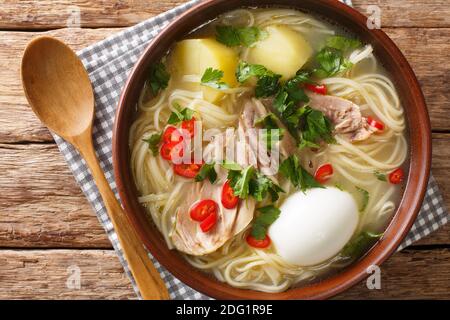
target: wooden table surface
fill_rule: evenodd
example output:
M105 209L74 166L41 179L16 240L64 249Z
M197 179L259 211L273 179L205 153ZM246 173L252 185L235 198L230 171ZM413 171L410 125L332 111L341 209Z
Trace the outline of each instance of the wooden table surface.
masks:
M48 0L0 0L0 299L37 298L81 298L134 299L135 295L114 251L94 213L78 187L47 129L43 127L28 107L21 85L19 71L22 52L29 40L38 35L47 34L60 38L76 50L83 48L138 22L167 10L183 2L179 0L125 0L121 1L67 0L54 1ZM428 104L433 132L433 172L443 193L447 208L450 202L450 61L450 0L369 0L353 0L355 8L366 14L368 3L381 7L383 30L395 41L411 63L422 86ZM337 297L342 299L363 298L439 298L450 298L450 228L448 225L390 258L381 268L381 290L369 290L363 282ZM81 28L66 28L70 13L78 10L81 14ZM81 287L67 286L74 269L81 272Z

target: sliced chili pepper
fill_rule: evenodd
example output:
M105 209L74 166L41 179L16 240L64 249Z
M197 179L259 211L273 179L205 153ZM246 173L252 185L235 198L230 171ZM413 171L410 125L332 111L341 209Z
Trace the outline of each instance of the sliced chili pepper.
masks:
M324 85L306 84L305 83L305 88L310 91L314 92L318 94L325 95L327 94L327 87Z
M216 225L217 221L217 213L218 212L214 211L201 222L200 225L201 230L205 233L209 231Z
M271 240L269 236L267 234L264 239L260 240L254 238L250 233L246 238L247 243L251 246L257 248L266 248L271 244Z
M195 117L193 117L189 120L187 120L183 121L181 125L182 129L187 130L191 138L192 137L193 137L195 133L195 121L196 121Z
M333 169L332 165L327 163L320 166L316 171L314 176L315 180L319 182L320 183L324 183L330 179L333 174Z
M390 183L395 184L399 184L403 181L404 177L404 172L402 168L398 168L389 174L389 179Z
M369 126L373 127L379 130L379 131L383 131L384 129L384 124L381 122L376 120L369 116L367 117L367 121L369 125Z
M199 172L203 164L193 164L195 163L187 164L182 163L180 164L174 164L173 167L174 171L177 175L182 176L188 178L194 178Z
M190 212L190 217L195 221L200 221L198 222L204 221L207 217L213 213L217 213L218 207L217 203L213 200L209 199L205 199L197 202L191 207Z
M184 139L183 138L181 134L176 127L172 126L168 126L165 130L163 134L162 140L166 143L176 142L180 142Z
M169 161L171 161L173 156L174 156L174 152L177 152L177 156L181 158L182 156L183 158L183 146L178 142L171 142L167 143L163 143L160 150L161 157Z
M229 180L227 180L224 184L222 190L221 198L221 202L224 207L228 209L232 209L236 207L238 203L239 199L239 197L235 195L234 196L234 191L230 185Z

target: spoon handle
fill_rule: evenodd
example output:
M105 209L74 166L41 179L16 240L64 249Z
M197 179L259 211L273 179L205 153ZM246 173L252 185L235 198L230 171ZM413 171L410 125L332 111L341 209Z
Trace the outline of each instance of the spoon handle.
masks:
M85 141L76 144L80 152L83 156L90 169L92 175L100 193L117 235L129 267L139 289L142 297L147 300L166 300L170 299L168 291L158 272L149 258L148 254L119 203L110 187L100 166L93 147L91 139L82 139Z

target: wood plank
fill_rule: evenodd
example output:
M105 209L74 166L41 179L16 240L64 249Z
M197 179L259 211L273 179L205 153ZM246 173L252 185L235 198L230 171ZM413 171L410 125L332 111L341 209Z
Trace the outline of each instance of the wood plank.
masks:
M156 15L185 2L181 0L167 0L155 1L133 0L111 1L77 0L71 1L67 0L61 1L42 0L38 1L29 0L23 1L7 0L2 2L2 11L0 11L0 29L46 29L61 28L73 23L74 13L80 12L80 27L96 27L129 26ZM403 1L391 0L374 0L369 3L362 0L353 0L354 7L363 14L370 15L369 5L377 5L381 11L382 26L409 27L450 27L449 17L450 13L450 7L443 4L442 0L407 0Z
M450 38L450 29L387 29L388 34L397 42L411 63L422 85L428 104L433 130L450 130L450 93L446 86L450 81L450 65L448 61L450 57L450 43L446 40ZM0 78L4 80L0 85L0 143L4 142L8 143L20 141L52 141L51 135L40 123L29 109L21 87L20 74L20 57L27 43L34 37L43 33L25 32L0 32ZM71 47L77 50L102 39L116 32L117 29L62 29L45 33L57 37L68 43Z
M0 250L0 299L134 299L135 295L114 252L109 250ZM450 299L450 249L439 250L413 251L408 250L394 255L381 267L381 290L368 290L364 281L335 298L340 299ZM81 284L80 289L67 289L68 276L72 274L68 268L72 266L78 267L81 272Z
M39 145L0 145L0 169L1 173L0 178L0 239L0 247L83 247L112 248L103 229L87 201L76 183L56 145Z
M102 228L87 201L79 189L62 156L55 145L38 144L20 145L7 145L0 145L0 191L0 247L48 247L52 248L81 247L92 248L96 247L111 248L110 244ZM444 195L446 206L450 208L450 165L448 161L450 157L450 134L433 134L434 147L433 152L433 172ZM450 231L449 226L434 233L418 243L422 245L441 245L450 244Z
M112 250L0 250L0 299L132 299L136 298L128 278L124 273L118 258ZM67 286L67 281L78 269L80 273L80 290L73 285Z

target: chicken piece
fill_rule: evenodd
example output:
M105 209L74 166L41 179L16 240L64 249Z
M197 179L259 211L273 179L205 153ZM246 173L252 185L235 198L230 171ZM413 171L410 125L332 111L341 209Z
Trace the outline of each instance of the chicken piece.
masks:
M215 251L219 248L232 237L246 228L253 218L255 207L255 202L252 198L240 201L236 207L232 209L228 209L223 206L221 202L221 197L223 185L227 178L227 171L218 165L216 165L216 170L218 174L217 181L213 184L206 180L202 182L194 182L186 187L187 193L177 211L175 225L171 235L172 241L177 249L188 254L198 256L207 254ZM205 199L212 199L218 204L217 221L214 227L207 232L203 232L200 227L200 223L191 219L190 214L190 209L196 202ZM217 147L224 147L219 139L216 139L210 143L213 144L212 148Z
M372 133L376 132L377 129L369 126L366 118L362 116L359 106L349 100L334 96L328 95L321 95L309 92L306 93L310 99L309 106L312 108L320 111L331 120L334 125L335 132L347 135L351 141L361 141L370 137Z

